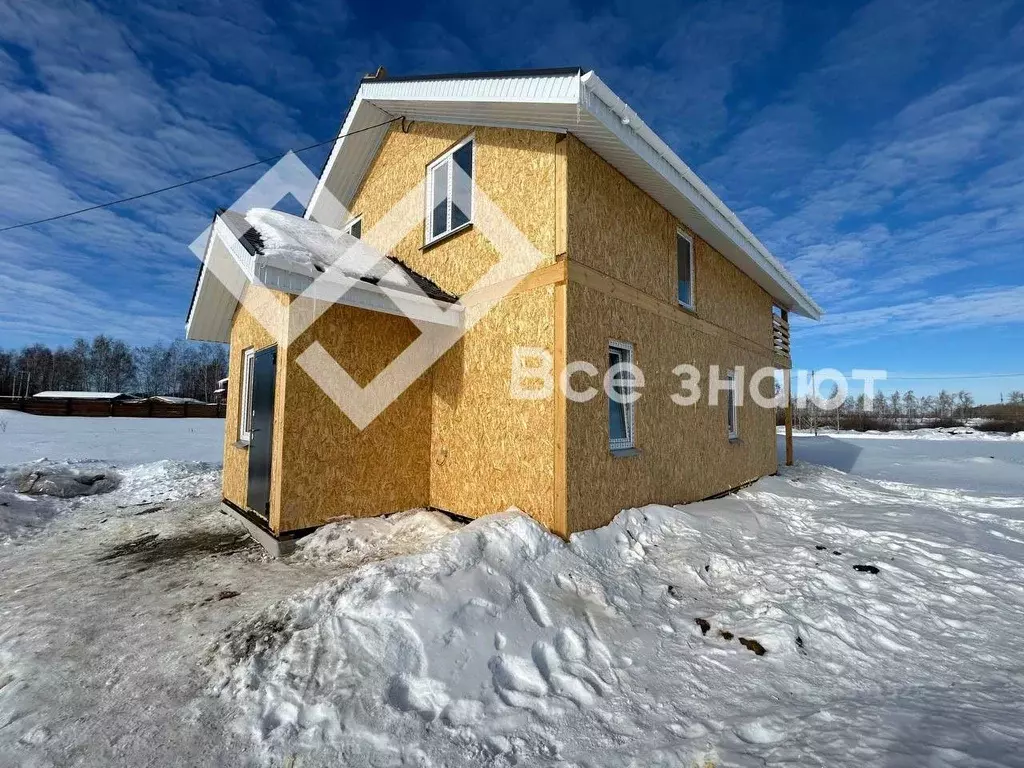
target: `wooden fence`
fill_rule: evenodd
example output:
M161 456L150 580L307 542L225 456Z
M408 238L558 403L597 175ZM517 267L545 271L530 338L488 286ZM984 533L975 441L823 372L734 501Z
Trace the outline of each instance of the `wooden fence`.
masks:
M226 404L168 403L151 400L142 401L76 398L0 398L0 409L17 410L36 415L57 416L177 418L224 418L226 411Z

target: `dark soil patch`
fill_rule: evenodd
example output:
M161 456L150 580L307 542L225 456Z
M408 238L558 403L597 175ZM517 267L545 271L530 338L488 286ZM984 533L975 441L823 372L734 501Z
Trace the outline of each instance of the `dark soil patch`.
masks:
M113 546L95 561L100 562L125 561L128 566L153 565L182 560L197 560L212 556L217 556L258 549L259 545L243 532L227 530L221 531L210 531L198 530L175 536L162 536L158 534L146 534L131 541Z
M728 630L720 629L719 634L722 638L728 641L732 641L734 634Z
M739 643L760 657L765 654L767 650L756 640L741 637L737 639Z
M707 634L711 627L710 623L706 619L700 618L695 618L695 622L700 628L703 636Z
M871 565L858 565L860 564L852 566L855 571L877 575L879 571L878 567Z

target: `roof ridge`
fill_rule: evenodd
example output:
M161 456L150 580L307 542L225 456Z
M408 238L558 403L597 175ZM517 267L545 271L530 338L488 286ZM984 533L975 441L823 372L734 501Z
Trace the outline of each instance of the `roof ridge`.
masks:
M385 74L381 76L369 75L362 78L362 82L401 82L443 80L463 80L518 77L561 76L581 73L587 71L580 67L555 67L553 68L530 68L488 71L435 73L416 75L394 76Z

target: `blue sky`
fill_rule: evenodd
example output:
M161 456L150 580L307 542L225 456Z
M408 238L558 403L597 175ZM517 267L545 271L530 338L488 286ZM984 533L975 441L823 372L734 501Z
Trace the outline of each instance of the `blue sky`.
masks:
M997 400L1001 391L1024 388L1024 377L947 379L943 376L1024 372L1024 3L879 0L866 3L788 3L769 0L652 5L629 3L445 3L443 12L431 7L308 1L291 4L239 0L126 4L0 0L0 227L204 175L332 136L362 75L383 63L392 74L573 65L593 68L700 174L790 269L829 313L822 324L798 323L794 333L794 362L800 367L884 368L894 376L930 377L887 385L924 394L943 388L972 388L980 401ZM80 217L0 235L0 348L39 341L55 344L103 331L139 343L180 336L197 265L186 245L206 226L214 206L229 204L261 174L256 170ZM302 158L316 172L325 152L311 151Z

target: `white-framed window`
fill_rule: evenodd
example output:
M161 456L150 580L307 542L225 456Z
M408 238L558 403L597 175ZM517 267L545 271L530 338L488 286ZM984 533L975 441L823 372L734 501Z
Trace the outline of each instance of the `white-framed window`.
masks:
M472 219L473 195L474 141L471 135L455 146L428 166L426 180L426 245L471 224Z
M727 392L727 427L729 440L733 440L738 438L738 407L735 372L731 369L726 376L729 386Z
M631 449L635 447L635 416L633 398L635 383L635 375L633 371L633 347L629 342L610 341L608 347L609 389L619 397L608 396L609 408L609 446L612 451Z
M677 296L679 304L689 309L694 309L694 250L692 238L682 230L677 230L676 238L677 286Z
M357 239L361 239L362 216L358 216L353 219L343 228L343 232L352 236Z
M243 351L242 366L242 384L240 402L239 441L251 441L253 406L252 400L255 353L255 348L250 348Z

